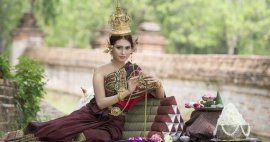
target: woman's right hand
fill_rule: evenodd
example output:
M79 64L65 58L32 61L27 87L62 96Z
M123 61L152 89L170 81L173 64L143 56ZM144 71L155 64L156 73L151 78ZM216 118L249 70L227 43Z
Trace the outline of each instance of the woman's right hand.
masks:
M130 93L134 92L138 84L137 78L139 77L137 76L133 76L135 77L131 77L128 81L128 90Z

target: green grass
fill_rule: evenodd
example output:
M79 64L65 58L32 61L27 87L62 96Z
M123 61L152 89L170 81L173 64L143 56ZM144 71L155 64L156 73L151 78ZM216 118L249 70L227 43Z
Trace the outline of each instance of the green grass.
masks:
M66 114L67 114L71 113L74 109L77 102L79 101L80 97L81 96L76 96L71 94L67 94L62 92L50 91L47 90L47 94L44 95L44 100L51 105L57 109L61 111Z

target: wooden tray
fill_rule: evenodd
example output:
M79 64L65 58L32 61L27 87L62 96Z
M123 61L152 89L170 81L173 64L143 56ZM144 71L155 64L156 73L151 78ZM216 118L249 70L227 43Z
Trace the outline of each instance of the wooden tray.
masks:
M194 110L201 111L222 111L223 108L217 108L209 107L206 107L202 108L197 108Z
M239 140L220 140L216 138L212 139L211 138L210 142L261 142L259 139L255 138L250 138Z

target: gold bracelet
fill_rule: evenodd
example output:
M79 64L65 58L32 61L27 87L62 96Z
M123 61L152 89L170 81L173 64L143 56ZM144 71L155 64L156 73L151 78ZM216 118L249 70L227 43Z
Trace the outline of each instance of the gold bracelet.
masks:
M158 81L157 83L156 81L154 88L156 89L160 89L161 87L162 86L160 81Z
M117 95L118 101L123 101L124 99L124 97L125 89L120 88L117 92Z
M123 101L122 95L121 94L123 93L119 92L117 94L118 101Z
M122 101L121 100L119 93L117 93L118 102Z

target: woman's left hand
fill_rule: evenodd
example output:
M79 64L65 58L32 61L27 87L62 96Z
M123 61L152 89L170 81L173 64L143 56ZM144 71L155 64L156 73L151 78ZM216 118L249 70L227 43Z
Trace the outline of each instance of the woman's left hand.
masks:
M143 79L149 84L150 84L151 88L154 89L155 89L154 97L155 96L157 98L164 98L165 96L164 90L162 86L161 81L157 78L149 75L145 75L147 76Z
M157 89L161 87L161 82L158 78L151 76L147 75L144 80L147 81L148 84L156 84L153 86L156 86L155 90L156 89Z
M137 80L138 76L135 76L131 78L128 80L128 91L131 93L135 90L138 84Z

